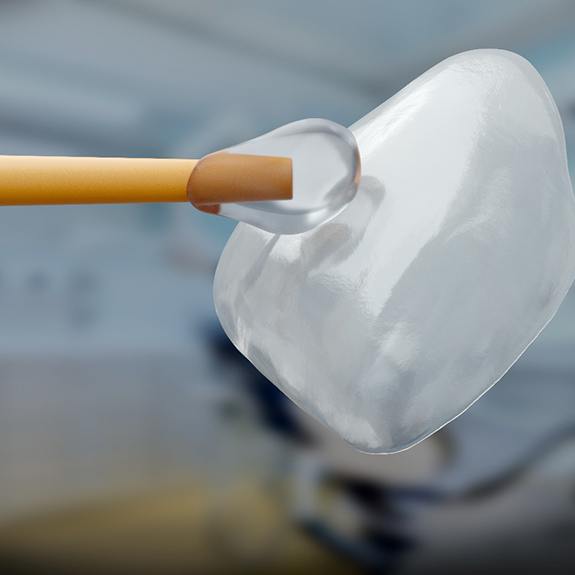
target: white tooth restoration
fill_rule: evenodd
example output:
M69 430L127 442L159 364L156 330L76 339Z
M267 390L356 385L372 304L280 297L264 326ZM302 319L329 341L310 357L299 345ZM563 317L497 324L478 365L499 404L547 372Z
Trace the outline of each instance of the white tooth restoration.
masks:
M225 332L244 355L295 403L339 433L347 441L365 452L386 453L402 450L422 440L460 414L500 379L552 318L575 277L575 207L567 167L563 129L557 109L541 77L527 61L512 53L495 50L477 50L454 56L438 64L351 127L359 145L363 175L357 195L348 208L331 221L301 235L274 235L246 224L238 224L221 257L214 282L215 307Z

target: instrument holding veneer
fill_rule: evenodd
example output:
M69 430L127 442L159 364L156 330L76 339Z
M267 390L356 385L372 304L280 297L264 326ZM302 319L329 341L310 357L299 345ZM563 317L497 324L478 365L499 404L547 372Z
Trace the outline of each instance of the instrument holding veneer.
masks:
M64 157L0 156L0 205L94 204L107 203L173 202L190 202L200 210L241 220L277 233L297 233L311 228L337 215L355 194L358 181L359 157L353 136L346 128L324 120L305 120L285 126L265 135L227 150L211 154L199 160L183 159L82 158Z

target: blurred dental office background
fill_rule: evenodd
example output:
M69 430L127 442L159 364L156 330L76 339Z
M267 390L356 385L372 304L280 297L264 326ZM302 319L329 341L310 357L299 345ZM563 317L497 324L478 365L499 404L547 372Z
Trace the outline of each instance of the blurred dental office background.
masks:
M500 383L459 419L412 450L391 456L361 456L301 413L237 353L218 327L211 299L212 275L233 223L197 212L187 205L134 205L8 208L0 209L0 573L121 573L302 572L313 567L339 572L417 573L574 572L575 557L575 295L571 294L550 326ZM511 48L529 59L543 75L561 111L575 175L575 3L571 0L400 1L128 0L0 0L0 154L197 157L300 118L324 117L349 125L433 64L459 51L483 47Z

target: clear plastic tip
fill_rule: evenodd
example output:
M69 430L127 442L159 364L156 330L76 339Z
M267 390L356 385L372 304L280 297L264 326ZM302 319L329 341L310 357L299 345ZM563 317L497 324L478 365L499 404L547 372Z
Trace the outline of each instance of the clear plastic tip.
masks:
M221 204L218 214L251 224L271 233L292 234L305 232L337 216L355 196L360 178L360 157L355 137L348 129L336 123L321 119L307 119L288 124L258 137L225 150L232 153L291 157L293 169L293 200L264 201Z

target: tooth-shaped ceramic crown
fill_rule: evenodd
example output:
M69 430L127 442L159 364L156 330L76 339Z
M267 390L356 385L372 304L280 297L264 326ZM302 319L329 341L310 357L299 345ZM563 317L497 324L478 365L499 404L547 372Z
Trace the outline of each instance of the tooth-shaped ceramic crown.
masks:
M467 408L505 373L555 314L575 276L575 206L567 169L563 130L557 109L541 77L527 61L514 54L491 49L463 53L438 64L351 128L360 146L363 177L356 198L336 219L300 236L276 236L240 223L220 259L214 286L215 305L224 330L239 349L266 376L299 405L363 451L391 452L403 449L428 436Z

